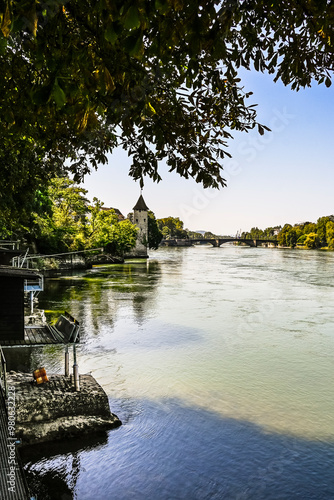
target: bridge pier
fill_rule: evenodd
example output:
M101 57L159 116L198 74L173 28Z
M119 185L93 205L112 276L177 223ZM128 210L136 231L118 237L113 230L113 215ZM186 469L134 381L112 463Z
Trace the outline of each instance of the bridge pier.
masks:
M220 246L219 241L218 239L206 239L208 240L204 240L202 241L206 241L206 242L211 244L214 247L218 247Z

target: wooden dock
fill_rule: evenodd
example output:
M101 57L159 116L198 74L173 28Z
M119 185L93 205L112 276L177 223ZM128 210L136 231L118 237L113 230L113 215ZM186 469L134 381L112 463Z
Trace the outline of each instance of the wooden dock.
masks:
M0 390L0 475L0 496L1 500L27 500L31 499L28 488L16 449L14 438L9 436L8 425L8 419L4 399ZM15 456L14 453L13 448L15 451Z
M79 343L79 336L77 336L73 339L64 331L62 331L50 325L47 324L42 326L25 326L24 331L24 339L18 340L10 339L12 340L1 340L1 347L26 347L41 346L53 344L68 344Z

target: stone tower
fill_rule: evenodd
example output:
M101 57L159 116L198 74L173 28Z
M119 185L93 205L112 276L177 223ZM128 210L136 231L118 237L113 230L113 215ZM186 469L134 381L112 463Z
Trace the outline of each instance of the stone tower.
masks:
M139 228L136 245L131 254L138 257L142 257L147 258L148 256L147 252L148 232L148 208L144 200L141 194L136 204L133 208L133 223Z

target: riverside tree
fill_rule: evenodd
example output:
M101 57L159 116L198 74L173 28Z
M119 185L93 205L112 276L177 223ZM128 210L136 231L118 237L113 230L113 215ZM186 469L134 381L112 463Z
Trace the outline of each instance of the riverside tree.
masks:
M307 248L325 248L334 249L334 215L327 216L321 217L317 220L317 223L307 222L296 224L293 226L287 223L283 227L277 226L274 228L268 228L263 231L253 227L249 233L242 233L242 238L258 237L261 238L268 237L271 239L277 239L278 245L294 248L298 245ZM274 235L279 228L280 230L276 238Z
M157 219L157 223L158 227L162 234L164 238L176 238L180 239L187 238L188 235L186 230L184 228L184 223L178 217L174 217L170 216L165 218Z
M327 222L326 227L326 241L329 249L334 250L334 222L331 220Z
M148 248L157 250L163 237L163 235L159 228L156 220L155 215L152 211L148 211Z
M75 182L67 178L55 178L50 183L44 195L48 200L48 209L43 212L38 211L31 213L32 221L31 226L32 230L29 236L31 242L35 244L40 252L47 253L62 252L104 247L114 255L122 256L136 246L137 227L128 220L119 222L115 211L111 209L107 210L103 208L103 202L94 197L92 205L86 197L88 191L78 186Z
M30 231L26 231L25 235L30 243L37 245L38 250L44 253L65 252L71 250L83 250L87 238L86 229L86 217L88 210L87 190L76 185L75 182L67 178L55 178L50 181L46 190L43 191L43 198L48 200L48 209L35 210L31 214L31 218Z
M332 3L324 0L285 0L269 2L262 0L100 0L5 1L0 2L0 136L1 186L0 210L8 210L9 216L32 202L34 191L50 177L70 172L79 181L90 169L107 162L107 154L118 146L123 147L132 159L129 175L142 184L146 175L159 182L158 162L165 160L170 170L186 178L192 177L205 187L225 187L221 161L228 155L227 142L234 130L247 132L256 126L262 135L266 127L257 122L255 104L249 100L251 89L245 89L238 75L240 67L270 72L275 81L279 80L297 90L316 81L330 87L333 69L333 41L334 9Z

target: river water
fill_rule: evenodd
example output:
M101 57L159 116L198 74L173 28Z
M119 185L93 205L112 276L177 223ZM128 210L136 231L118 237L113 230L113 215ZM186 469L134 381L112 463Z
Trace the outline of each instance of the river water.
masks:
M50 445L30 447L22 453L28 479L39 499L118 500L329 500L334 498L334 253L324 252L240 247L226 245L222 247L167 248L152 252L148 261L134 261L48 280L39 304L52 316L65 309L80 320L82 326L78 360L80 373L92 373L108 394L111 409L123 422L122 427L97 436ZM40 364L50 372L63 372L63 349L53 347L14 353L24 369L31 369Z

